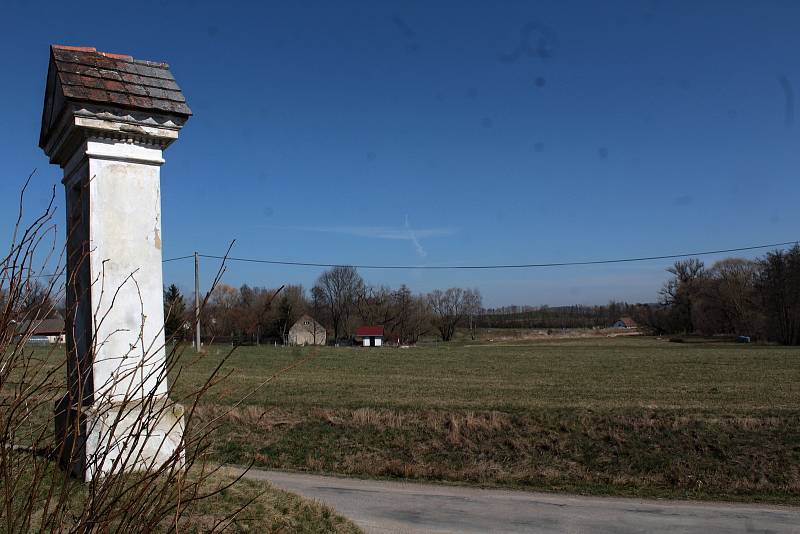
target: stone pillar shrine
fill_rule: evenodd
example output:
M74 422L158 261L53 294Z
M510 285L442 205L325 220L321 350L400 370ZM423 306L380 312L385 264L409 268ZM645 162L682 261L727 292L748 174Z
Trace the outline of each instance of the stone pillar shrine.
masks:
M84 481L113 472L153 469L177 458L182 466L183 408L168 399L163 307L160 171L164 150L174 142L191 112L166 63L137 60L129 56L97 52L94 48L51 46L39 145L53 163L61 166L66 194L67 234L67 352L68 394L56 405L56 435L63 444L59 453L62 465Z

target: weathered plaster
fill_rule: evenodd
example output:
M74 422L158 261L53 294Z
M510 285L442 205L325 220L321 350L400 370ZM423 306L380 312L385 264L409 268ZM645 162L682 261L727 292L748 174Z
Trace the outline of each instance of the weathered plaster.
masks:
M57 433L74 446L74 453L62 455L62 462L78 477L88 479L122 468L111 459L123 450L134 455L123 467L127 471L151 468L180 449L183 433L182 408L168 400L163 304L160 168L164 162L162 150L177 138L179 126L167 126L151 121L134 125L135 118L115 112L92 117L75 114L63 120L45 145L49 155L64 168L69 223L67 253L73 260L67 269L80 275L67 300L75 307L68 336L70 392L57 406ZM147 407L151 401L162 407L155 418ZM123 417L112 429L116 415Z

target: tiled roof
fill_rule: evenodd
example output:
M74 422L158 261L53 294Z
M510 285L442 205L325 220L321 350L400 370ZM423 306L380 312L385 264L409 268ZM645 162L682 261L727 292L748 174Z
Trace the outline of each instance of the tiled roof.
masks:
M362 326L356 328L356 336L359 337L384 336L384 326Z
M56 335L63 334L65 330L65 323L64 318L58 318L46 319L25 321L19 324L18 328L18 332L33 335Z
M53 45L51 49L53 62L65 99L111 105L127 108L188 116L192 113L167 64L134 59L130 56L98 52L93 48Z

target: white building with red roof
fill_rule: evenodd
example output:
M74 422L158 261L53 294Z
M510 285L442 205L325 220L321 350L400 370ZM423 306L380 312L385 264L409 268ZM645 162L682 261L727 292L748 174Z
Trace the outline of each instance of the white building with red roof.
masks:
M384 326L362 326L357 328L355 333L356 339L361 341L363 347L379 347L383 345L384 331Z

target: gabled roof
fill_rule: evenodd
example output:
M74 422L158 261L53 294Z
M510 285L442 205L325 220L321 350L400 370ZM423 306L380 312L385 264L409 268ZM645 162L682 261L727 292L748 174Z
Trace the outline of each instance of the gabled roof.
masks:
M295 322L291 328L299 327L301 328L305 326L303 323L306 321L308 321L320 328L325 328L321 324L309 315L308 314L304 314Z
M359 337L384 336L384 326L362 326L356 328L355 336Z
M629 328L635 327L638 325L637 324L631 317L627 316L625 317L621 317L618 322L622 322L625 326Z
M59 112L59 106L48 105L48 101L82 102L167 115L175 115L186 118L193 114L166 63L138 60L128 55L99 52L94 48L52 45L48 75L46 100L40 146L44 147L45 131L54 119L46 115Z
M112 54L97 51L93 48L53 45L51 48L53 61L64 95L68 99L110 104L144 110L155 110L189 116L191 112L182 93L166 63L141 60L137 60L128 55Z

